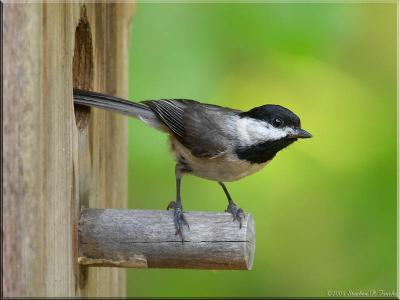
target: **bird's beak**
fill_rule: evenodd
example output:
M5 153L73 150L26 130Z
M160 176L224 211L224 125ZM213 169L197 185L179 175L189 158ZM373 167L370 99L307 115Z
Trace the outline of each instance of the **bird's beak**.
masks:
M293 138L311 138L312 136L312 134L302 129L293 129L295 130L286 137Z

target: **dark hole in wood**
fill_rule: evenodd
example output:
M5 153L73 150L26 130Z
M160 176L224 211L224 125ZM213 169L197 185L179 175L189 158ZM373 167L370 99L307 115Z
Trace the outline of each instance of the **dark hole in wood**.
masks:
M89 22L87 18L85 5L82 5L80 20L75 32L75 46L73 60L73 87L86 90L92 90L93 74L93 55L92 36ZM74 105L75 118L78 129L82 130L87 127L90 115L90 108L82 105Z

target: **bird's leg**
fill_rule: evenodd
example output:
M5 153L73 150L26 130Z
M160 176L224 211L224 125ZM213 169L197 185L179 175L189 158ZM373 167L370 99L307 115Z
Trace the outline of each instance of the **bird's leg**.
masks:
M233 221L237 220L239 222L240 226L241 229L242 227L242 223L245 218L245 216L243 211L240 207L239 210L236 205L233 201L224 183L223 182L219 182L219 183L223 189L226 196L228 200L228 204L229 202L227 209L224 211L231 213L233 216Z
M180 190L181 176L181 172L178 166L177 165L175 170L176 178L176 201L171 202L167 207L167 210L171 208L175 209L174 210L174 222L176 230L176 236L178 233L181 237L182 241L183 244L184 240L183 229L183 225L185 225L190 229L189 225L183 213L182 208Z

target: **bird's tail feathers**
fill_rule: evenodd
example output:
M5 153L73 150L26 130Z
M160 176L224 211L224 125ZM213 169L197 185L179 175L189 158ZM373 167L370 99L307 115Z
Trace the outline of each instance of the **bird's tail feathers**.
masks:
M77 89L74 89L73 93L74 95L74 103L77 104L92 107L96 107L119 113L133 117L137 118L148 124L150 126L162 130L164 126L161 124L157 117L149 107L144 104L128 101L117 97L96 92L89 91Z

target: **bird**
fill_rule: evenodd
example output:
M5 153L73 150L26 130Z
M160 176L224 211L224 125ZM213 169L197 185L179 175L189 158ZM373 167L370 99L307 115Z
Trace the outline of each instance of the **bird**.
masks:
M169 202L167 209L174 209L173 220L177 236L178 234L184 243L184 226L191 230L182 209L181 188L181 180L184 175L192 175L219 183L223 190L228 201L228 205L225 211L233 215L233 221L237 221L240 229L245 219L244 211L235 204L224 182L232 182L254 173L262 169L275 157L277 153L300 139L312 138L312 134L301 128L300 118L292 111L282 106L274 104L268 104L256 107L246 111L204 103L189 99L171 99L149 100L138 102L132 102L118 97L97 92L78 89L73 89L74 104L92 107L97 107L139 119L151 127L168 134L171 148L175 160L176 196L175 201Z

